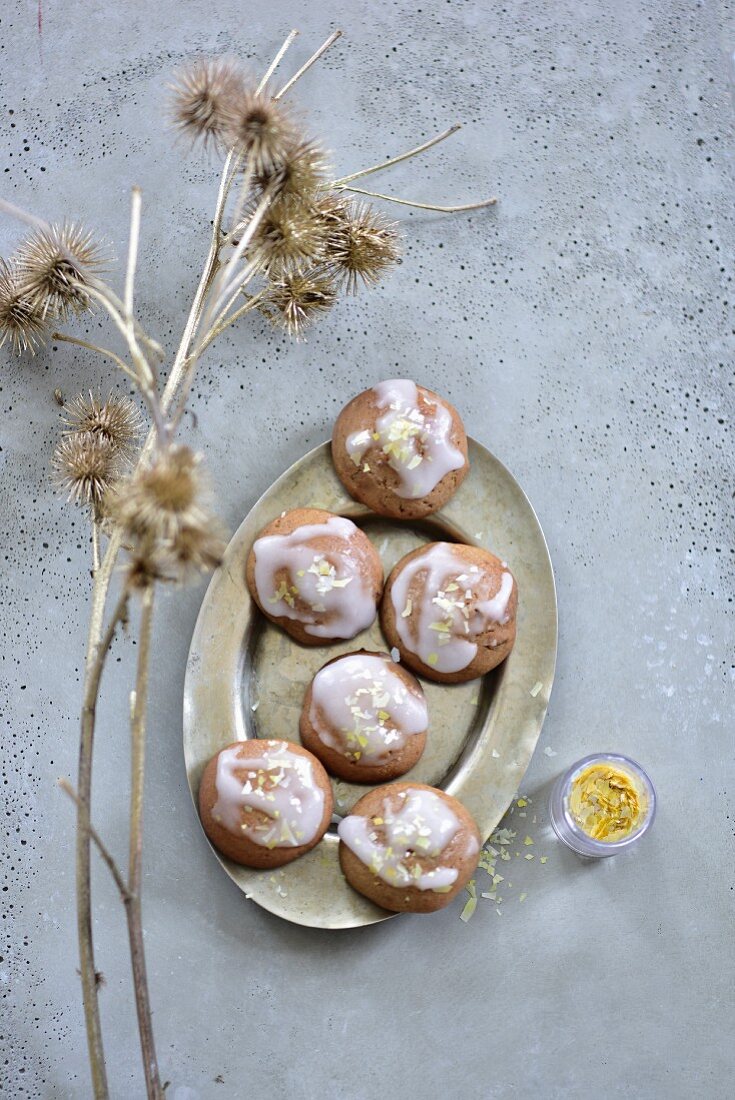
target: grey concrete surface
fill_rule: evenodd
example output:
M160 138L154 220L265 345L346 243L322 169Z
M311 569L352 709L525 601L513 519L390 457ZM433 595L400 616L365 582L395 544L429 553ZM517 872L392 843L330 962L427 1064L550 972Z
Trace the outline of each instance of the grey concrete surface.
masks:
M406 262L377 292L342 304L305 344L290 344L256 321L211 350L196 385L187 437L209 457L223 514L233 527L275 475L325 435L345 398L381 377L407 373L445 393L463 410L469 431L493 449L523 483L546 529L558 582L561 629L558 673L547 723L523 788L533 800L536 860L511 863L501 916L484 900L467 926L457 909L348 933L325 934L288 926L247 902L221 872L200 835L183 776L180 715L185 658L202 589L167 595L158 608L147 796L145 931L161 1066L174 1100L256 1097L296 1100L392 1100L402 1096L728 1098L733 1081L733 873L732 148L729 61L735 42L732 4L689 0L317 1L280 3L6 0L0 12L1 194L49 217L80 217L124 251L129 187L141 183L145 200L139 292L147 324L171 349L201 262L214 191L214 167L174 147L163 118L163 90L173 66L197 51L237 53L262 68L292 24L303 31L285 71L290 71L337 25L347 36L301 84L298 100L345 172L395 153L459 119L467 125L451 143L381 179L398 194L449 201L499 193L497 210L472 217L405 214ZM74 773L90 552L84 522L54 495L47 473L60 418L52 395L117 381L89 355L60 346L21 364L3 354L0 378L3 790L1 1091L8 1097L84 1097L89 1091L76 965L71 811L54 780ZM552 841L543 808L548 782L584 752L608 747L632 753L649 768L661 795L659 821L638 851L600 865L582 865ZM115 1098L142 1095L123 921L104 868L96 866L94 912L110 1079ZM114 850L122 853L128 763L125 712L134 646L118 642L103 693L95 788L95 818ZM17 226L1 220L3 254L17 241Z

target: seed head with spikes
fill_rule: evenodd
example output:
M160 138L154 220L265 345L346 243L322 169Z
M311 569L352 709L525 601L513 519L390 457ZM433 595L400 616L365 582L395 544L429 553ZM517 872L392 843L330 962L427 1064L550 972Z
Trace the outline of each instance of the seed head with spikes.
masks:
M127 461L132 459L141 433L142 421L138 408L127 395L110 394L104 401L90 390L88 397L80 393L64 407L65 435L70 436L80 433L89 432L100 436L108 441L121 459Z
M74 313L79 313L89 308L90 298L83 286L105 266L106 258L91 234L79 225L65 222L33 232L20 246L17 253L18 276L24 293L43 317L65 318Z
M46 340L46 327L43 316L37 306L22 287L16 266L8 264L0 258L0 347L9 342L15 355L20 355L27 350L33 354Z
M54 452L53 465L58 487L67 494L67 499L78 504L90 506L96 516L100 509L104 496L118 479L120 472L119 460L110 441L99 433L89 432L75 432L61 437Z
M173 124L179 132L193 143L200 142L207 148L225 146L234 106L243 93L243 78L239 65L227 59L198 59L186 65L179 71L170 87L171 94L170 113Z
M308 271L285 272L280 277L270 281L265 297L265 311L268 316L273 317L270 307L275 311L275 320L283 326L288 333L298 338L303 335L304 330L320 316L329 311L337 299L337 290L330 272L322 267Z

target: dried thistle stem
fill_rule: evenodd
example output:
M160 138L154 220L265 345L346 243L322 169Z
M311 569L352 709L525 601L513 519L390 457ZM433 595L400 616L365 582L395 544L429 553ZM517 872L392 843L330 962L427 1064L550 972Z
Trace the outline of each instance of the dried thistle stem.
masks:
M92 523L92 558L93 562L92 571L92 576L96 575L100 565L100 533L98 524L93 516Z
M0 209L12 217L38 229L44 231L48 231L52 228L49 223L43 219L29 212L6 199L0 198Z
M129 896L129 891L117 864L96 830L90 823L89 830L89 836L97 848L101 857L109 869L120 894L122 900L125 904ZM79 809L81 800L66 778L60 778L57 785L68 795Z
M292 29L264 74L256 90L256 94L261 94L266 87L269 81L275 72L283 57L292 43L299 34L298 29Z
M339 29L332 33L318 49L287 82L273 98L277 100L281 99L291 88L341 36L343 32Z
M431 139L401 154L372 166L358 171L334 181L331 185L332 188L340 188L354 180L390 167L412 157L420 154L453 135L461 128L461 123L455 123L453 126Z
M227 328L234 324L244 315L257 307L265 296L264 291L260 291L251 296L246 303L229 315L223 316L233 303L234 299L229 303L217 324L212 327L197 349L197 354L201 355L206 348ZM235 299L240 293L242 288L239 287Z
M131 210L128 257L126 272L124 296L124 311L130 325L132 328L134 284L138 250L140 230L142 199L141 188L137 185L132 188L131 199Z
M489 207L497 203L496 197L474 203L454 205L438 205L409 200L352 186L342 185L335 189L339 191L347 191L411 207L442 213L453 213L467 211Z
M137 376L129 367L117 354L110 350L83 340L72 335L54 331L51 335L51 339L75 345L97 353L106 358L111 359L124 374L137 384L138 380Z
M98 286L86 285L85 292L102 304L128 344L128 349L136 370L132 375L129 369L123 368L126 374L131 377L139 389L149 409L156 434L161 441L166 439L167 431L161 407L156 391L156 377L148 361L141 350L136 337L134 323L121 314L104 284L98 284ZM120 365L120 358L115 356L115 361ZM80 342L73 340L69 342Z
M92 762L98 693L107 653L119 622L125 617L129 594L126 586L121 593L107 627L103 632L104 599L99 599L98 581L107 591L114 561L107 566L104 561L95 577L89 632L81 723L77 795L76 867L77 919L83 1001L93 1088L95 1100L106 1100L108 1092L99 1010L91 911L91 826L90 813Z
M160 1100L163 1096L158 1067L152 1025L143 940L141 897L142 873L142 828L145 752L145 725L147 705L154 590L152 585L144 590L141 601L141 613L135 695L131 725L131 786L130 799L128 895L126 909L136 1005L147 1094L151 1100Z

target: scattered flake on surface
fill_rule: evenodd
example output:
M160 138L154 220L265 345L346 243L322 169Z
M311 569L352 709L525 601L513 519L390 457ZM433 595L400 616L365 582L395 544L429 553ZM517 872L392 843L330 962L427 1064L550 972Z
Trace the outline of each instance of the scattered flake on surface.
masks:
M550 758L557 755L555 751L549 746L548 746L543 749L545 755Z
M540 863L545 865L548 860L548 857L546 856L541 856L540 859Z
M399 650L395 647L393 647L390 652L391 660L395 663L400 663L400 654Z
M477 897L469 897L460 915L460 919L466 923L470 920L474 913L477 905Z
M496 759L500 759L500 755L494 748L491 753L492 757Z
M527 835L524 839L524 845L529 846L534 844L534 843L533 839L529 836Z
M477 904L476 879L470 879L466 887L468 899L460 915L460 919L465 922L470 920L475 911Z
M537 696L541 690L543 686L542 682L537 681L530 690L530 694L533 698Z
M251 704L251 709L253 712L257 711L257 710L259 706L259 700Z

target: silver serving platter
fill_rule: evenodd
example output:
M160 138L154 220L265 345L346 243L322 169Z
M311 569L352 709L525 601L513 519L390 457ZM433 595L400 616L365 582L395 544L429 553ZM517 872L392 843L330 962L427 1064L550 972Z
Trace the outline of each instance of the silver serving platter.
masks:
M184 756L194 805L202 771L207 761L222 747L237 740L259 737L298 741L298 722L304 692L312 676L329 658L356 649L387 649L377 623L350 641L322 647L301 647L265 619L252 602L245 581L245 561L258 530L286 509L311 506L348 516L365 530L379 552L387 574L400 557L423 542L438 540L463 542L487 548L509 563L519 586L517 640L509 659L483 679L452 686L424 682L431 723L424 756L402 780L412 779L448 790L470 810L484 839L488 838L513 798L539 738L555 673L557 618L554 578L544 535L529 501L509 471L481 444L469 440L470 473L446 508L423 521L390 521L374 515L347 496L334 471L328 442L320 445L291 466L257 501L229 543L222 565L211 580L197 620L187 664L184 697ZM339 867L335 824L309 854L276 871L258 871L239 866L213 851L220 864L245 895L270 912L300 925L333 929L367 925L395 916L358 895L346 882ZM337 816L345 815L366 787L333 780Z

